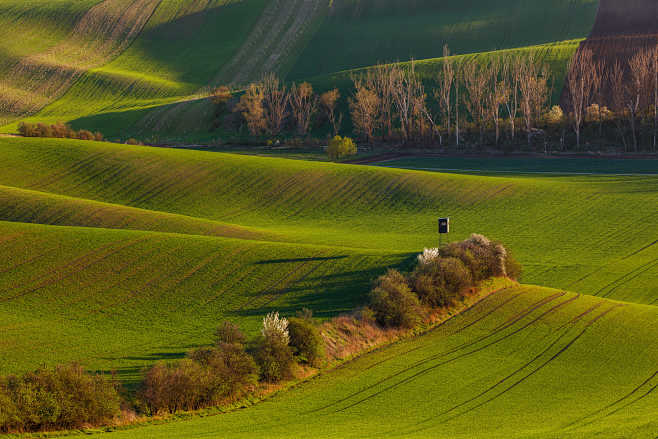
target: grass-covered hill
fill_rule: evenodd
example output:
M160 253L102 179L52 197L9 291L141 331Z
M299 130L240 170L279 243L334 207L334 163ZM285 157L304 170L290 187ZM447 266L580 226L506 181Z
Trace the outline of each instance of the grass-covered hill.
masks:
M75 127L101 131L110 137L126 140L130 136L152 141L210 141L222 133L209 133L214 111L206 98L211 87L225 83L237 85L258 79L265 72L274 71L295 80L323 77L339 71L363 67L383 61L434 59L441 55L443 44L448 43L455 53L474 53L530 46L586 37L593 24L598 1L588 0L550 2L508 0L494 4L480 0L457 2L382 0L356 1L296 0L214 0L210 1L154 0L59 0L55 2L0 0L1 33L0 46L0 117L4 132L15 132L17 120L72 123ZM569 50L559 61L562 71L573 50Z
M450 1L420 0L411 2L404 0L333 0L325 18L292 68L290 76L297 79L323 75L338 71L371 65L381 62L407 61L412 58L419 59L435 58L441 55L443 44L448 44L454 53L465 54L521 47L586 37L592 29L598 6L598 0L561 0L548 2L539 0L509 0L493 2L484 0Z
M249 408L226 414L115 432L111 436L120 439L143 438L185 438L201 436L209 438L294 437L334 438L392 437L435 438L617 438L651 438L658 429L658 368L658 352L654 337L658 329L658 311L656 307L621 303L562 291L537 287L517 286L497 293L428 334L377 351Z
M138 147L79 141L7 138L0 140L0 185L22 189L2 191L7 200L1 219L59 225L122 227L112 215L93 215L96 211L131 208L126 228L197 234L227 235L211 228L239 226L254 234L275 235L271 240L410 253L437 243L435 221L440 214L453 217L453 239L461 239L476 230L506 243L526 267L525 281L642 303L655 301L656 251L657 192L658 180L655 176L580 176L512 175L494 176L456 175L245 156L197 151ZM77 206L57 209L57 204ZM166 216L169 222L154 219Z
M538 175L474 176L392 169L67 140L0 138L0 328L5 336L0 343L2 371L22 371L41 364L80 360L93 369L118 369L129 382L146 363L182 355L189 347L209 342L216 323L223 318L232 318L254 334L264 313L277 309L289 314L303 307L312 308L320 318L336 315L362 303L373 279L390 266L404 267L421 248L436 245L436 218L442 214L452 216L454 240L476 231L504 241L525 267L524 282L546 285L617 300L655 305L657 300L658 250L656 233L658 180L655 176L554 176Z

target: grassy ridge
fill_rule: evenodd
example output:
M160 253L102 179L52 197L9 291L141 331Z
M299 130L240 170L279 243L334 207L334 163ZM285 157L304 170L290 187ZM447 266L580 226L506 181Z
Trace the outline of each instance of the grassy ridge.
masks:
M450 3L423 0L412 3L401 0L370 0L364 1L334 0L327 17L293 67L290 76L296 79L328 74L336 71L371 65L380 62L406 61L412 58L422 59L440 56L443 44L449 44L454 53L473 53L533 45L587 36L593 25L598 4L597 0L563 0L548 2L537 0L528 1L514 0L493 3L482 0L470 0Z
M209 85L222 66L227 63L240 47L265 5L265 0L250 0L230 1L224 0L200 1L162 0L140 34L130 46L111 62L90 70L79 79L64 96L29 120L48 121L73 121L84 118L73 125L106 132L111 135L121 135L125 129L132 127L135 134L143 130L149 133L153 131L166 132L168 128L161 125L162 114L153 115L147 118L148 108L173 102L194 94L199 90ZM193 121L200 124L199 117L207 118L212 109L206 105L190 119L176 120L181 123ZM85 118L101 114L113 114L99 123ZM16 129L14 124L3 129L9 131Z
M53 46L65 38L82 15L101 0L55 0L35 0L27 2L23 0L1 0L0 7L0 74L4 74L22 57L41 52ZM18 34L22 38L15 38Z
M371 437L496 438L556 438L608 437L645 438L655 434L658 397L656 393L658 352L654 337L658 329L658 310L654 307L619 303L557 290L520 285L497 293L427 335L399 343L366 356L250 408L223 415L112 433L119 439L140 438L152 439L202 436L211 438L282 437L353 438Z
M152 211L112 204L4 186L0 186L0 217L19 222L52 225L60 225L150 231L191 234L268 241L282 241L285 237L261 230L225 223L163 212Z
M287 241L321 245L378 249L396 253L409 253L436 244L435 220L440 214L453 217L453 239L462 239L475 230L505 242L526 267L524 281L641 303L655 303L657 295L658 253L656 227L658 213L653 207L658 201L658 178L650 176L495 176L457 175L253 157L195 151L135 147L89 142L31 139L0 139L0 185L15 187L255 228L286 237ZM1 219L20 220L23 214L18 211Z
M0 333L0 369L4 373L29 370L37 365L79 361L91 369L116 370L127 383L141 374L141 367L160 359L180 357L193 346L209 342L219 321L227 317L238 322L251 333L255 333L263 314L274 308L291 314L305 306L316 310L320 318L349 310L359 303L371 280L388 266L400 264L407 256L374 251L357 251L332 247L294 245L209 237L101 229L59 227L0 222Z

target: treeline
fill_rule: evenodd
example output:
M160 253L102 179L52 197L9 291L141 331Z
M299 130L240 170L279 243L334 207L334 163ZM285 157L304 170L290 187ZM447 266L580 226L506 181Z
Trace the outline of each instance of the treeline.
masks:
M520 267L502 244L492 241L481 235L472 235L469 239L436 249L426 249L418 258L414 269L408 273L390 270L378 279L370 293L367 305L356 310L349 316L338 318L319 326L309 310L304 309L294 317L284 318L274 311L263 318L260 335L249 340L237 325L228 321L223 321L215 331L215 345L193 349L181 360L156 363L146 371L135 400L130 402L122 399L119 385L114 377L85 372L80 365L58 366L51 369L44 368L19 376L0 377L0 432L22 432L79 428L121 422L121 414L137 412L145 416L163 415L215 406L228 406L250 396L262 394L271 384L295 378L300 367L320 368L328 361L342 359L327 356L327 350L335 348L330 335L345 331L344 320L349 318L351 326L345 335L359 346L366 346L385 339L385 331L412 331L431 320L430 316L440 310L447 314L465 299L481 281L494 277L519 278Z
M36 123L20 122L18 126L18 133L25 137L63 138L83 140L88 140L103 141L104 137L102 133L98 132L92 132L84 129L77 131L71 128L69 125L61 123L52 124Z
M553 150L581 150L584 144L623 146L625 151L656 151L658 124L658 48L648 48L629 59L611 66L595 61L591 50L582 47L570 62L561 101L555 105L551 102L555 84L550 67L534 54L479 58L457 61L444 47L444 60L431 79L416 73L416 63L380 65L351 76L352 91L344 103L337 88L318 95L308 83L294 84L289 88L272 73L261 81L251 84L231 109L240 116L252 136L310 135L323 127L334 136L341 132L343 117L341 109L347 109L353 134L361 141L391 145L454 148L459 150L484 148L540 150L547 153ZM227 110L232 93L224 86L213 98Z

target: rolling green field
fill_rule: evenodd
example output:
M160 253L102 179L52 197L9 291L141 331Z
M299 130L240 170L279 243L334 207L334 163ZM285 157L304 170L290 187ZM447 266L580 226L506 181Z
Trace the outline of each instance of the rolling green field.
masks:
M247 407L226 414L122 428L111 435L118 438L388 438L655 438L658 426L658 160L490 158L402 158L364 166L321 162L317 152L288 153L293 160L236 146L237 154L199 149L170 149L73 140L0 137L0 376L75 361L92 371L114 371L132 395L148 366L158 361L182 358L190 349L211 344L216 326L225 318L239 324L250 337L258 334L264 314L274 310L288 316L309 307L319 322L362 306L375 278L391 267L410 269L418 252L438 244L436 217L451 216L451 242L476 232L503 242L525 268L521 282L496 292L429 332L370 352ZM418 60L415 69L427 85L434 81L442 64L442 46L448 43L458 62L529 53L551 65L555 100L559 96L567 63L592 28L598 0L411 1L403 0L0 0L0 133L15 133L18 121L71 123L75 129L101 130L108 138L206 144L225 133L210 130L215 110L207 98L212 87L226 83L238 88L272 70L291 80L310 80L317 91L340 87L343 113L352 92L350 76L381 62Z
M658 430L658 348L654 342L658 328L658 311L656 307L621 303L562 291L530 286L517 286L496 293L427 335L399 343L365 356L249 408L222 415L114 432L110 437L151 439L200 437L215 438L281 437L348 438L379 437L456 438L573 438L596 437L652 438Z
M294 80L309 79L321 89L337 86L343 89L343 97L350 94L344 71L388 61L419 59L422 73L433 77L444 42L449 44L455 53L470 54L514 48L545 54L555 71L559 91L564 69L579 41L554 42L585 37L592 27L598 0L561 1L550 5L534 0L530 2L507 0L492 7L489 3L476 0L452 6L425 0L410 5L399 0L334 1L329 5L320 0L278 0L269 4L264 0L192 0L106 0L21 2L1 0L0 18L5 36L0 47L0 104L7 104L1 109L8 124L0 128L1 132L15 132L18 118L38 122L69 122L75 127L104 132L107 137L125 140L131 136L152 142L212 142L225 133L210 131L214 110L206 98L211 87L225 82L238 86L257 77L244 70L250 66L276 70ZM99 41L94 41L93 23L99 20L108 21L121 12L116 34L110 26ZM9 36L17 33L25 38L29 45ZM405 32L390 32L403 27ZM98 43L109 39L110 45Z
M585 37L589 34L594 22L598 5L597 0L563 0L548 2L537 0L507 0L494 3L482 0L469 0L458 2L439 2L431 0L422 0L411 3L403 0L334 0L328 14L291 70L290 77L297 79L329 74L336 71L368 66L381 62L407 61L412 58L419 59L435 58L441 55L443 45L448 44L454 53L465 54L521 47Z
M658 179L654 176L574 176L520 175L490 176L447 174L182 150L51 139L0 138L0 222L2 257L0 264L0 318L6 337L0 342L2 371L22 371L39 364L78 360L95 369L119 369L129 383L139 375L139 368L156 360L184 355L187 348L209 341L215 324L223 318L236 319L253 335L263 314L275 308L288 313L307 306L323 318L350 310L363 301L372 280L390 266L406 266L417 252L436 243L436 216L451 215L455 241L477 231L505 242L525 267L523 281L639 304L658 304L658 229Z

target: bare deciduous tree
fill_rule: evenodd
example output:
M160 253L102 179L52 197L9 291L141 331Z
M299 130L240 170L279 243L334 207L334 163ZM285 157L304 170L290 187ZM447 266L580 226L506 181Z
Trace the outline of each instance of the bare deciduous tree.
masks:
M340 93L337 88L323 93L320 97L320 108L329 122L331 124L334 136L338 135L342 121L342 114L336 115L336 111L337 103L340 98Z
M293 114L296 122L298 135L306 135L309 130L311 121L313 116L317 110L319 100L318 96L314 94L312 86L308 82L304 82L298 86L297 84L293 84L290 93L290 101Z
M508 101L510 90L507 80L506 64L499 59L493 59L488 68L489 83L488 90L486 94L486 105L490 118L494 125L495 129L495 145L498 146L500 138L500 114L501 106Z
M391 139L393 135L393 131L394 107L393 109L394 89L397 75L399 74L399 68L394 65L377 65L373 71L369 72L367 79L369 84L369 88L375 91L379 97L380 109L379 126L381 130L382 137Z
M267 126L269 134L274 135L280 134L283 128L283 125L288 114L288 108L289 96L286 88L275 74L271 73L263 77L262 85L264 97L265 114L267 122Z
M442 73L438 81L439 87L435 92L435 96L438 100L443 113L443 122L446 135L449 138L451 134L451 130L452 120L451 116L452 104L452 92L455 81L455 72L454 63L450 56L450 52L448 47L446 44L443 49L443 58Z
M616 113L614 120L619 135L622 141L624 147L624 151L628 151L628 147L622 119L626 113L626 109L625 105L627 97L628 88L625 82L625 74L624 69L618 60L607 73L607 81L610 87L611 96L613 108Z
M353 124L356 132L366 137L368 142L372 142L375 128L379 114L379 99L376 92L370 89L362 78L354 77L352 79L354 84L355 90L353 98L349 99L349 103Z
M425 100L424 89L422 84L415 72L415 63L412 59L409 69L396 67L394 72L393 103L400 121L400 126L404 142L408 142L414 131L415 118L423 112L419 111L419 107Z
M650 67L652 55L647 51L640 51L630 59L629 64L630 81L628 82L629 92L627 95L626 104L631 130L632 139L634 151L638 151L637 120L640 112L647 100L648 92L648 86L650 74Z
M566 80L566 90L570 106L570 114L573 128L576 135L577 143L577 147L580 148L581 142L581 130L584 117L585 109L590 103L594 89L595 79L593 55L590 49L585 48L578 51L570 62L568 68L568 74Z
M234 109L234 111L241 113L247 124L249 131L252 135L261 135L267 128L267 121L265 115L265 110L263 105L264 93L262 84L256 83L249 86Z
M516 121L519 111L519 101L520 85L522 69L522 61L520 57L510 57L505 58L503 62L507 66L506 69L508 76L509 96L505 103L506 108L510 125L510 129L511 141L514 142L516 134Z
M486 118L485 109L485 97L488 80L488 76L484 68L479 64L477 60L471 60L464 65L463 70L463 76L465 88L467 92L466 107L473 121L479 129L479 145L482 146L484 142L484 127Z

